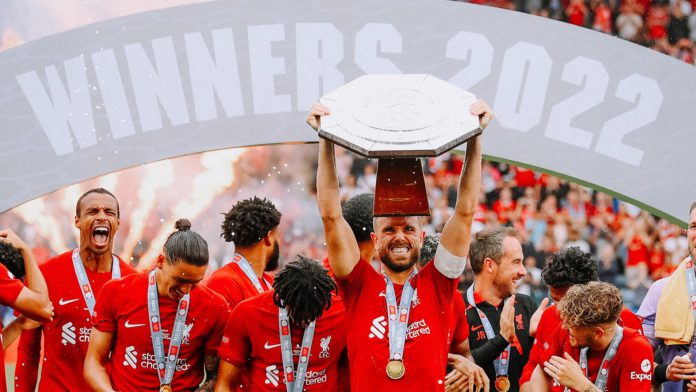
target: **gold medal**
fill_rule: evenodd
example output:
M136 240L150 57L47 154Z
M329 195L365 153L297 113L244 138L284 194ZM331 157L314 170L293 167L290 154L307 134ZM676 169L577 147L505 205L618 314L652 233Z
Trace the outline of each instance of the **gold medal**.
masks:
M501 392L505 392L509 391L510 387L510 382L508 377L506 376L497 376L495 380L495 385L496 391Z
M170 385L169 384L165 384L160 386L160 392L172 392L172 389Z
M386 372L389 378L393 380L397 380L402 378L405 373L405 367L402 361L394 360L390 360L386 367Z

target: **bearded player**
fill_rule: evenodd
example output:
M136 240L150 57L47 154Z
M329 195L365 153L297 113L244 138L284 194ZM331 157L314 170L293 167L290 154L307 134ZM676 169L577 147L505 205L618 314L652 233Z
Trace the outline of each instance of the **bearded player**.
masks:
M218 365L217 349L229 314L224 298L204 287L197 287L203 278L208 264L208 248L204 238L190 230L191 224L186 218L176 221L176 230L166 240L162 254L158 258L154 269L116 280L105 285L97 301L93 318L94 325L84 368L85 381L94 391L133 391L158 390L162 392L181 391L213 391Z
M223 296L227 301L231 309L235 308L241 301L271 289L273 278L269 272L278 268L279 258L279 232L278 227L281 218L281 214L272 202L264 198L253 197L236 203L225 216L222 226L222 237L228 242L232 242L235 247L235 256L233 261L215 271L204 285Z
M215 391L220 392L230 391L230 387L239 383L240 376L245 369L249 376L248 391L320 391L339 391L339 359L346 346L345 318L343 304L335 298L336 284L319 262L302 256L297 256L296 260L289 262L277 275L271 290L241 303L230 316L219 352L222 361Z
M15 391L35 392L40 363L42 368L38 391L90 391L83 381L83 364L89 341L91 330L90 316L93 311L96 298L105 283L113 279L133 273L133 269L112 253L114 239L120 223L119 203L113 194L101 187L85 192L77 201L74 222L80 233L79 247L48 260L40 268L48 286L50 298L55 307L55 318L38 329L23 332L19 341L17 364L23 364L15 369ZM43 336L44 353L41 361L41 340Z
M469 140L466 152L466 163L461 175L455 211L444 227L440 243L433 261L415 274L420 249L425 235L418 217L379 217L374 220L373 240L383 266L383 275L375 271L366 260L362 260L356 239L341 212L339 183L337 178L333 143L320 138L317 180L317 196L319 211L323 222L329 257L346 310L351 386L354 390L443 390L448 348L447 343L449 324L452 311L451 301L459 278L465 267L472 221L477 202L481 175L481 135ZM479 116L481 129L485 128L493 117L484 101L478 101L470 107L471 114ZM330 108L318 103L311 110L306 120L315 130L319 128L321 116L330 114Z

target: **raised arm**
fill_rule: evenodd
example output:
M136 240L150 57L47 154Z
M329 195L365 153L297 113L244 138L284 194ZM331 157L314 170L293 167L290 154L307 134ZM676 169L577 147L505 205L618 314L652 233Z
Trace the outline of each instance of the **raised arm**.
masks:
M103 392L113 392L113 388L108 374L106 370L106 365L114 338L114 332L104 332L93 327L87 352L84 365L84 376L87 383L94 391Z
M324 229L330 263L336 277L348 276L360 259L360 254L357 241L348 224L343 217L340 202L340 192L335 163L334 144L320 137L317 176L317 202ZM315 103L307 116L307 123L315 129L319 129L321 116L330 114L329 108L319 103Z
M460 176L457 199L454 213L448 220L443 229L440 243L450 253L459 257L467 257L470 241L470 234L473 217L478 201L481 178L482 151L482 136L480 135L469 140L467 144L464 167ZM493 117L490 109L484 101L478 99L470 108L471 114L479 116L481 129L485 129Z
M12 307L19 312L39 322L47 322L52 320L53 309L49 299L47 286L43 276L40 271L29 246L16 235L13 231L8 229L0 231L0 240L8 243L17 248L24 260L25 271L26 275L25 282L25 286L21 291Z

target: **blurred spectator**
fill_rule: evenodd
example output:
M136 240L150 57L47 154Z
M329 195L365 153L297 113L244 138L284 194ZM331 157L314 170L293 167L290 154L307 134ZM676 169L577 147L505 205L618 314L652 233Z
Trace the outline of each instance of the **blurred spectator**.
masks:
M639 34L643 27L643 20L640 14L636 13L635 7L633 7L625 3L621 5L621 11L616 20L616 27L619 37L628 40L635 42L639 40Z

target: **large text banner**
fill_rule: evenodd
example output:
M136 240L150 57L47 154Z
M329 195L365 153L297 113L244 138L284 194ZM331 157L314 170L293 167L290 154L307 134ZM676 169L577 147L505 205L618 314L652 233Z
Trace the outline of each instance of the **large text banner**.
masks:
M485 135L485 155L559 173L607 189L675 221L683 221L696 194L693 190L696 110L696 72L693 67L636 45L586 29L520 13L441 0L407 0L383 2L352 0L347 2L250 0L224 1L178 7L110 20L38 40L0 54L0 212L75 182L139 164L202 151L249 145L317 141L317 136L304 122L305 112L318 97L365 73L429 73L473 92L491 103L497 118Z

